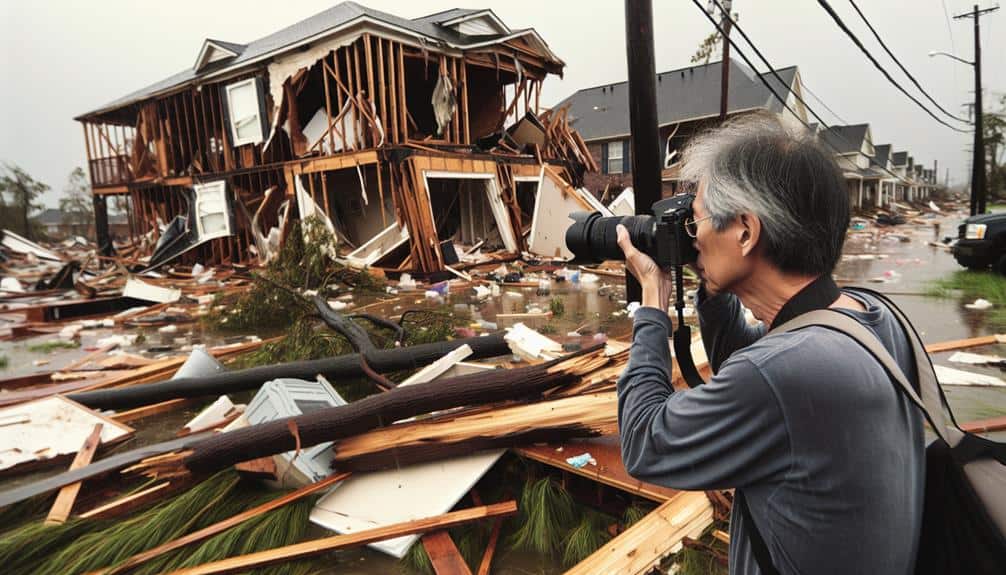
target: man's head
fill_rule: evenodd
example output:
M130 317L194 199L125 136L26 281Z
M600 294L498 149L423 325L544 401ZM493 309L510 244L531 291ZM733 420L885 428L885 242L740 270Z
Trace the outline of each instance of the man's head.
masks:
M847 192L842 175L830 154L819 145L811 134L792 134L771 114L753 114L729 122L720 127L698 135L689 143L683 155L681 175L683 179L697 183L697 198L693 205L698 223L695 243L699 253L698 264L706 281L719 290L726 290L746 278L759 268L768 265L786 275L815 277L832 271L840 257L850 214Z

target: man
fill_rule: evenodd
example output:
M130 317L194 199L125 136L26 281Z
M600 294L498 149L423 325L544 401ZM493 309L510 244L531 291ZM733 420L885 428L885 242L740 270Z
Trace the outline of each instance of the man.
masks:
M642 283L642 307L636 311L630 361L618 384L621 449L625 468L637 478L674 488L697 490L736 488L731 524L730 573L761 574L751 543L756 532L765 543L774 569L783 574L908 574L913 570L921 521L924 485L924 442L921 416L869 352L845 334L815 326L792 332L765 334L805 307L831 307L859 321L877 336L912 382L916 375L910 344L888 307L866 293L837 289L830 275L840 257L850 214L843 177L829 155L808 135L791 135L772 117L755 114L696 137L683 154L682 176L697 185L693 219L685 225L699 253L695 268L702 279L696 303L703 340L714 375L706 385L675 392L670 385L668 337L672 327L667 312L672 283L650 258L633 247L627 231L619 225L618 236L629 269ZM746 324L741 303L763 323L755 328ZM753 527L739 509L745 500Z

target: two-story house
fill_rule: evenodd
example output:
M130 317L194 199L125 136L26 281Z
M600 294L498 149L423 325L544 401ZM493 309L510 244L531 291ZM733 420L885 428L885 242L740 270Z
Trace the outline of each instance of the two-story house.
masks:
M533 225L593 205L578 188L594 164L562 110L540 113L539 93L546 76L563 72L564 64L533 29L512 30L490 10L454 9L412 20L345 1L325 11L247 44L207 38L191 67L76 118L83 126L95 202L98 242L108 246L106 197L127 197L131 241L147 253L149 266L172 260L210 264L263 262L273 255L295 219L317 216L339 241L338 252L348 263L422 272L439 272L458 260L457 246L514 255L526 251L550 256L562 251L560 225Z

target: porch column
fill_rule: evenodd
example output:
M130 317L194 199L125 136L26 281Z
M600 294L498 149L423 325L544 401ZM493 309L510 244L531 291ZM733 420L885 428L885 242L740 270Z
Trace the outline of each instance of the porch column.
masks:
M105 196L99 195L93 195L92 198L95 221L96 241L101 255L108 256L113 256L113 248L109 232L108 223L107 204Z

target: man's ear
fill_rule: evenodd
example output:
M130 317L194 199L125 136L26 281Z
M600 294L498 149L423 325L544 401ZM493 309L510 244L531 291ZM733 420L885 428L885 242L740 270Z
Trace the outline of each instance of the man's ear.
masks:
M761 225L758 217L750 213L742 213L739 217L739 221L741 225L738 236L739 245L743 256L749 255L756 247L760 238Z

